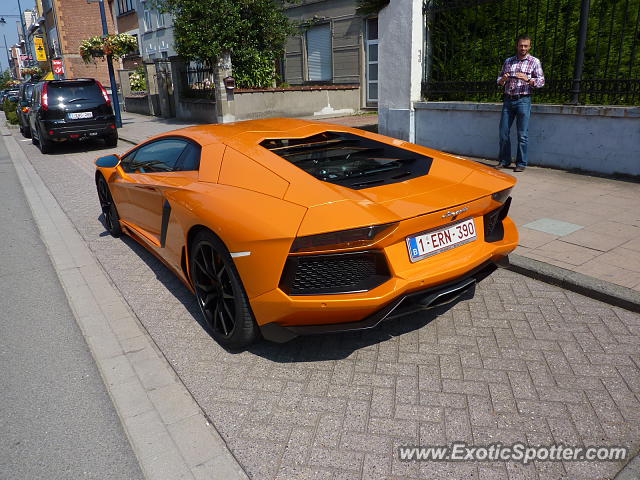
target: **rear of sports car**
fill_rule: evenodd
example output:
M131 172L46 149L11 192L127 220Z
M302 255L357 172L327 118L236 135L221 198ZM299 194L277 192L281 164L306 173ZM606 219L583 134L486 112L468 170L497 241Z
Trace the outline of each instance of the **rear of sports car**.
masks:
M374 135L353 133L347 129L299 137L264 139L260 145L315 179L310 182L292 181L283 200L307 206L307 210L285 260L278 287L249 300L265 339L285 341L298 335L371 328L390 316L400 322L399 314L453 301L490 273L518 244L518 233L508 215L514 178L475 163L425 148ZM314 181L332 194L314 196Z

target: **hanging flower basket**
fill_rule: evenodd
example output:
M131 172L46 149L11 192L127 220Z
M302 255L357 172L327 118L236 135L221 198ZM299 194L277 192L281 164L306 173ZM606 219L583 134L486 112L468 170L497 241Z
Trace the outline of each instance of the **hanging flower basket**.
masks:
M138 45L136 37L126 34L111 34L105 37L95 36L82 41L79 50L80 55L85 63L90 63L95 62L95 58L102 58L106 55L111 55L115 57L123 57L138 50Z
M126 34L120 34L108 35L103 42L103 47L105 54L109 54L118 57L123 57L132 53L138 50L138 43L136 37Z
M100 57L104 57L103 45L103 41L102 37L98 36L94 36L82 41L80 45L79 52L82 58L85 63L90 63L94 62L94 58Z

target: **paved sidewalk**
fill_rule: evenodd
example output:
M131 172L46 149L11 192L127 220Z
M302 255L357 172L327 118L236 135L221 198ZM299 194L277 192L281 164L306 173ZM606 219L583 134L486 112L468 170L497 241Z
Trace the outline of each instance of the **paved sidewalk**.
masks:
M161 480L172 478L190 480L219 478L238 480L246 480L247 476L192 396L103 270L78 232L38 174L8 129L0 126L0 141L6 145L39 232L77 323L83 335L146 480ZM33 306L35 318L45 313L36 310L37 301ZM84 394L92 392L86 380ZM24 448L32 453L34 446L27 444ZM86 422L85 428L93 428L92 424ZM46 430L53 426L45 421ZM41 308L52 308L52 302Z
M640 308L640 182L597 177L547 168L529 167L526 171L517 175L518 183L513 193L514 200L510 214L517 224L520 232L520 246L511 257L514 269L537 276L580 292L636 310ZM193 124L172 119L163 119L124 112L120 138L136 144L154 135ZM366 114L320 120L366 129L376 129L378 115ZM473 159L489 165L496 164L491 160Z

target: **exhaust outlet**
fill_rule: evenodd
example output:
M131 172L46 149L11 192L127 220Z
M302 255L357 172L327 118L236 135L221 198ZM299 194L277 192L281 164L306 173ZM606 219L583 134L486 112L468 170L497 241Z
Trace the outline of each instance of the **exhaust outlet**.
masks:
M421 298L416 301L422 308L433 308L451 303L457 300L461 296L475 286L476 282L475 278L470 278L462 282Z

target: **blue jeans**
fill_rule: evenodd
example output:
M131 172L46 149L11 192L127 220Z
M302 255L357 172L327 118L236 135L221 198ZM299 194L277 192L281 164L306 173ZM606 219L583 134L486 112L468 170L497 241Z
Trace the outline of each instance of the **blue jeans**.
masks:
M516 120L518 144L517 148L516 166L527 167L528 126L531 110L531 96L526 96L515 100L505 97L503 105L499 130L499 160L502 165L507 166L511 164L511 151L510 130L514 120Z

